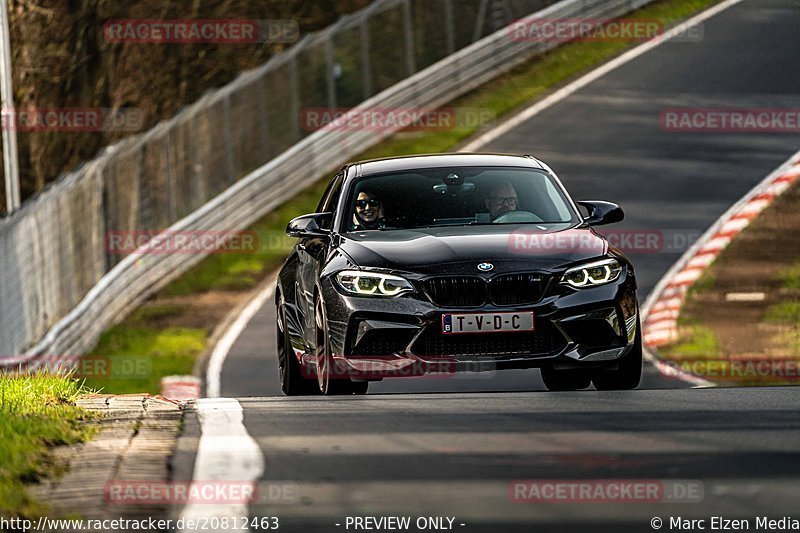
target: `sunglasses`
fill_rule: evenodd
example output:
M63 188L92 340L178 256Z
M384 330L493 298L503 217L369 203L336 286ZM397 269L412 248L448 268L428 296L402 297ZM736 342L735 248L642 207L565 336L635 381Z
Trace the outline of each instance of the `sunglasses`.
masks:
M492 200L496 201L499 204L513 205L517 203L518 199L517 197L492 197Z
M365 209L368 205L374 208L380 207L381 203L378 199L371 199L367 200L361 199L363 200L357 200L355 204L357 208L361 209Z

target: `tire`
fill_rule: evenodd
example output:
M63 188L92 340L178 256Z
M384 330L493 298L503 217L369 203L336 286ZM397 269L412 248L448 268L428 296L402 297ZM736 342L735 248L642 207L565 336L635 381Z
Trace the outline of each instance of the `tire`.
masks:
M350 381L350 390L349 394L359 395L363 395L367 393L369 386L369 381L358 381L360 382Z
M597 390L631 390L637 388L641 380L643 360L641 329L640 321L637 320L637 328L632 349L619 361L619 365L616 370L604 371L595 375L592 379L593 384Z
M299 362L292 350L287 325L285 307L280 303L276 308L277 342L281 391L288 396L297 396L318 394L318 388L315 380L303 377Z
M555 370L547 368L541 368L542 380L549 391L570 391L584 389L588 388L591 383L591 376L580 370Z
M330 349L326 314L321 298L317 296L314 307L315 311L316 348L315 346L317 380L319 392L325 395L361 395L366 394L369 385L367 381L354 382L347 378L331 378L334 362Z

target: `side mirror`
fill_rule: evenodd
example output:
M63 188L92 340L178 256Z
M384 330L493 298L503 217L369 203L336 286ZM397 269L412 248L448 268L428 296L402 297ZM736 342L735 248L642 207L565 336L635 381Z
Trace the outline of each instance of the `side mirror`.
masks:
M624 213L620 206L614 203L602 201L579 201L578 204L588 209L589 215L583 219L585 223L591 226L597 226L619 222L624 219Z
M290 237L298 238L317 237L324 237L330 235L330 230L322 228L329 227L333 217L333 213L313 213L300 216L291 220L288 224L286 230L286 234Z

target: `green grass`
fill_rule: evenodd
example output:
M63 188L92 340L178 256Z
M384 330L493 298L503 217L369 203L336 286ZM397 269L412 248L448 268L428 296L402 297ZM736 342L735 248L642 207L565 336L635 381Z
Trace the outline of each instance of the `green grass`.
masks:
M783 326L790 326L779 333L778 340L781 346L785 346L789 353L796 357L800 357L800 301L790 301L788 302L783 302L772 305L767 309L765 316L765 321L780 324Z
M32 516L44 512L43 505L35 501L25 492L24 484L58 472L58 467L49 455L48 447L59 444L68 444L88 440L93 430L81 422L92 417L85 411L75 406L75 401L79 395L91 392L80 381L67 377L42 374L17 376L0 372L0 516Z
M791 357L800 358L800 326L796 326L780 333L779 338L782 346L786 347L787 350Z
M511 114L552 88L619 54L635 44L625 42L579 41L563 45L524 64L448 104L452 108L477 108L499 119ZM247 229L258 232L261 242L275 242L279 245L263 247L258 254L217 254L210 256L162 290L158 297L195 295L210 290L245 290L255 287L264 273L279 267L293 242L280 238L289 219L314 210L330 178L326 176L320 176L316 183L298 194L290 202L270 213ZM140 321L126 319L107 333L93 353L108 355L157 353L152 378L142 383L152 393L164 371L186 373L191 371L190 359L203 350L198 348L199 335L186 335L141 325ZM452 129L405 132L393 136L354 159L363 159L448 151L477 132L477 126ZM721 0L663 0L627 16L673 22L685 18ZM136 380L93 380L89 382L113 393L134 391ZM175 364L165 364L164 358L175 357ZM153 336L167 339L163 342L152 341ZM166 356L168 347L177 351Z
M687 359L719 359L722 357L719 343L713 331L709 328L697 323L692 323L694 324L682 326L681 340L676 344L659 348L659 353L663 358L676 360Z
M192 375L195 360L205 347L207 334L205 330L196 328L168 328L162 329L144 326L131 326L130 322L126 321L110 329L103 334L96 347L83 358L82 366L78 371L85 380L86 385L106 393L120 394L145 392L155 394L160 392L160 381L163 376L174 375Z
M786 289L800 289L800 263L797 263L779 274L779 278L782 287Z
M794 325L800 327L800 302L796 301L792 301L788 302L784 302L772 305L768 308L764 319L769 322L774 322Z

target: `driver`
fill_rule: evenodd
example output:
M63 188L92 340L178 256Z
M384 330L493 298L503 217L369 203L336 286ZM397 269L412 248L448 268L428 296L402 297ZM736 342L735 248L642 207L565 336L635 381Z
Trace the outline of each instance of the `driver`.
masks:
M492 222L500 216L509 212L517 210L518 200L517 193L514 187L508 182L499 182L492 185L485 201L485 205L489 212Z
M373 194L365 191L361 191L358 196L355 203L355 212L353 216L353 230L372 230L382 228L384 224L383 205L381 201Z

